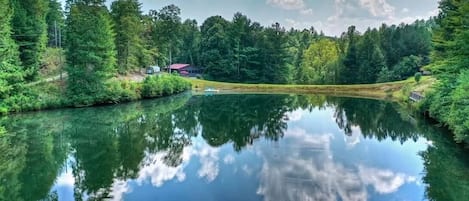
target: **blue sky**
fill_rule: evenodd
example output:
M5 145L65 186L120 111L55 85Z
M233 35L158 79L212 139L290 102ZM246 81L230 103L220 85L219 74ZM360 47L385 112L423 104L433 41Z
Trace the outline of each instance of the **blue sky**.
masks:
M275 22L279 22L283 27L307 28L314 26L316 30L322 30L327 35L339 35L350 25L356 25L359 31L363 31L368 27L379 27L382 23L393 24L398 24L402 22L409 23L419 19L426 19L431 16L437 15L438 11L438 0L139 0L142 4L144 12L153 9L158 10L166 5L174 4L181 8L182 12L180 16L184 19L188 18L195 19L201 24L206 18L215 15L219 15L227 19L232 19L234 13L238 11L246 15L254 21L260 22L263 25L269 25ZM108 4L113 1L108 0Z

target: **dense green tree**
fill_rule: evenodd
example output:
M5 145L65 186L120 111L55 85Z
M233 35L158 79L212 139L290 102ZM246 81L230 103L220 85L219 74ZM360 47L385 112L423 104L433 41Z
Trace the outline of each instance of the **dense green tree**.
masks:
M293 73L294 77L293 83L303 83L302 76L304 75L303 68L301 68L301 64L303 61L303 57L306 51L314 40L318 38L317 33L312 26L310 30L306 29L300 31L292 28L287 34L287 42L286 47L287 51L288 59L287 63L292 66Z
M338 64L339 55L337 45L335 42L330 39L323 38L311 44L304 54L300 72L303 75L300 75L301 83L310 84L330 84L335 82L336 75Z
M202 25L201 28L201 35L202 39L201 52L202 63L205 68L205 71L207 78L212 79L223 81L228 81L236 79L236 74L233 73L236 71L234 66L230 59L233 54L227 32L230 22L219 16L209 17Z
M49 47L57 47L61 46L63 41L62 32L65 26L65 21L64 14L62 8L62 6L60 2L56 0L49 0L48 6L48 11L46 16L47 30L48 43L47 43Z
M347 42L347 49L345 54L346 54L343 58L343 66L341 70L341 83L358 83L358 70L359 72L358 49L357 45L358 41L358 37L359 33L356 30L355 26L350 26L347 32L342 35L342 36Z
M116 35L116 41L115 39L117 54L117 64L119 73L125 73L133 70L137 70L150 64L143 62L147 55L140 55L146 52L145 49L142 38L142 34L144 28L141 22L141 4L136 0L119 0L113 2L111 6L111 14L115 24L114 28Z
M191 20L187 19L182 23L181 28L181 34L182 42L181 51L179 55L177 55L176 61L182 63L187 63L192 65L199 66L201 61L200 60L200 56L199 52L200 48L201 38L199 27L196 20Z
M18 47L12 39L11 36L11 32L10 21L13 14L13 9L11 4L9 0L1 0L0 3L0 101L0 114L6 113L9 109L7 105L5 105L4 100L21 92L22 88L23 78L24 74L19 65L20 64L19 59Z
M281 27L279 23L275 23L270 27L263 30L262 35L260 39L260 49L262 49L260 54L262 67L259 78L261 83L288 83L292 81L293 77L293 69L287 65L286 60L287 53L286 49L284 45L286 41L287 36L285 30Z
M433 54L433 63L431 67L439 81L433 93L428 98L425 107L430 111L430 115L447 124L455 133L455 140L469 142L469 123L467 119L468 112L466 108L469 106L467 102L467 72L469 64L469 29L468 31L469 21L467 15L469 12L469 2L462 0L444 0L440 2L440 13L436 21L438 26L434 33L433 43L435 48Z
M358 72L358 77L357 79L358 83L372 83L376 82L378 74L381 69L386 68L386 61L384 56L379 46L379 37L378 32L375 28L374 30L368 29L361 38L357 48L358 50L359 67Z
M153 38L157 46L159 51L158 64L166 66L172 63L173 55L179 54L181 42L180 38L181 26L181 20L180 15L181 11L180 8L172 4L162 8L158 11L152 10L150 12L150 16L152 16L155 28L153 34Z
M46 17L48 10L48 0L12 0L14 7L14 13L12 21L13 37L19 46L20 56L27 80L33 80L38 75L38 71L40 67L40 62L42 54L45 50L47 42L47 30Z
M111 25L111 20L106 8L103 4L96 4L96 2L85 2L72 3L67 21L67 65L66 69L68 74L67 87L67 94L71 102L75 105L88 105L102 100L105 92L105 83L107 79L114 75L116 71L115 64L115 54L114 34Z

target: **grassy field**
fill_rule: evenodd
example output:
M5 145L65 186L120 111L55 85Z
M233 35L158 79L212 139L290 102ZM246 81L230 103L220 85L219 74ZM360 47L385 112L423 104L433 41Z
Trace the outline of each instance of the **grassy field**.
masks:
M192 84L192 90L196 93L202 93L207 88L214 88L220 90L220 93L287 93L316 94L325 94L345 96L363 97L383 99L400 100L407 98L405 94L418 88L427 87L434 83L434 79L430 77L423 77L419 83L416 83L413 77L406 80L393 82L373 84L340 85L299 85L265 84L253 84L231 83L219 82L196 79L189 79Z

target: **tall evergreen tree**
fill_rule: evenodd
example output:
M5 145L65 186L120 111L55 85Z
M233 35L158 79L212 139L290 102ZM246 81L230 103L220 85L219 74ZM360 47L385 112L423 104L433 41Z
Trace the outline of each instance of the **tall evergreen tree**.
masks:
M262 70L259 77L261 83L288 83L292 81L293 77L293 69L287 65L286 60L287 52L284 45L286 41L286 34L285 29L281 27L279 23L274 23L271 27L264 29L262 35L260 49L262 49L261 56Z
M115 65L116 61L116 56L114 40L114 34L112 29L110 16L103 2L87 1L82 1L71 4L69 15L67 19L67 30L66 34L67 42L67 67L66 69L68 74L67 93L74 105L86 105L91 104L102 99L105 92L105 81L110 77L114 75L116 71Z
M469 113L469 107L467 91L467 84L469 72L469 29L466 28L469 26L469 2L465 0L442 0L440 3L440 13L437 19L438 27L434 32L433 43L434 47L433 56L434 63L431 66L439 81L434 92L428 99L430 115L447 124L455 133L455 140L469 142L469 121L467 117Z
M23 74L19 66L19 55L18 51L17 46L11 37L11 32L10 21L13 14L13 9L10 0L0 0L0 113L4 113L8 110L4 104L4 99L8 98L16 93L19 93L20 85L23 81Z
M119 73L124 73L144 67L148 64L139 59L146 56L141 53L145 53L144 46L142 38L143 28L141 12L141 4L136 0L119 0L113 2L111 6L111 14L115 24L114 29L116 33L116 40L115 40L117 52L117 64Z
M374 30L368 29L362 37L358 46L359 56L358 54L359 61L358 83L372 83L376 82L378 74L382 68L386 68L386 61L379 46L380 42L379 41L379 37L378 32L375 28Z
M48 10L48 0L12 0L14 7L14 15L12 21L13 37L19 45L20 57L23 66L26 73L26 80L33 80L37 76L40 65L41 56L45 49L47 41L47 30L46 17Z
M358 78L359 65L358 50L357 46L358 40L358 33L356 30L355 26L350 26L347 32L343 34L343 36L348 43L345 57L343 59L343 64L341 76L341 82L343 83L347 83L351 84L354 83L358 83L359 79Z

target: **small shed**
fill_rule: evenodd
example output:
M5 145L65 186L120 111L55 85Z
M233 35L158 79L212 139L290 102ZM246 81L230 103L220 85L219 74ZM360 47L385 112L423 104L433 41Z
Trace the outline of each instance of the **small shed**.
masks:
M151 66L146 69L146 74L152 74L159 73L161 70L162 69L158 66Z

